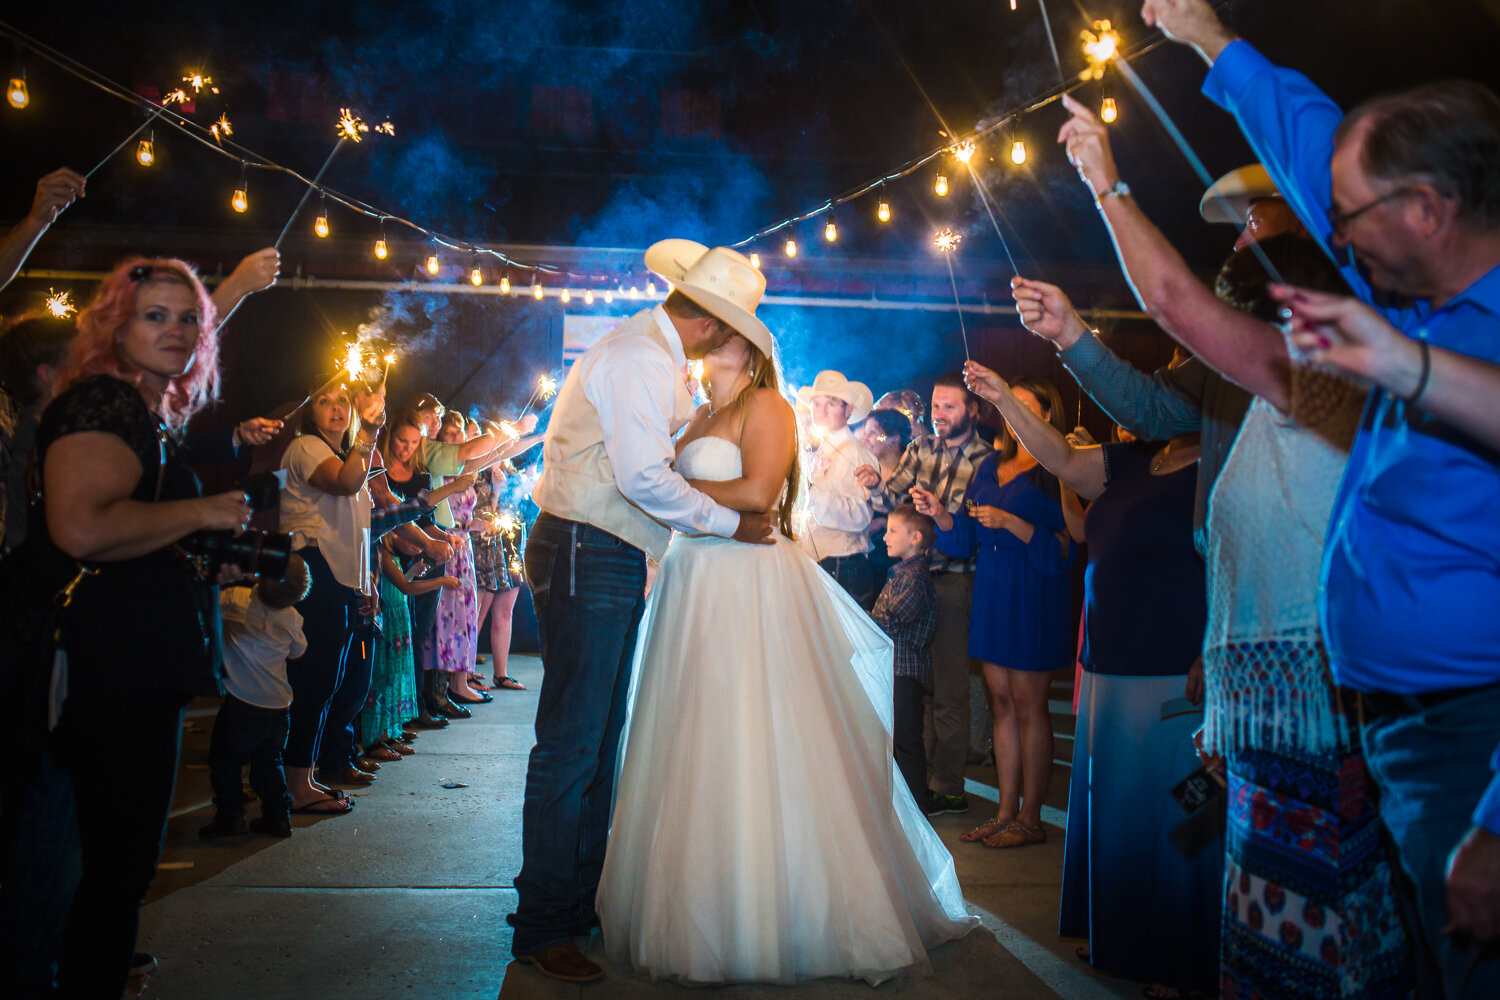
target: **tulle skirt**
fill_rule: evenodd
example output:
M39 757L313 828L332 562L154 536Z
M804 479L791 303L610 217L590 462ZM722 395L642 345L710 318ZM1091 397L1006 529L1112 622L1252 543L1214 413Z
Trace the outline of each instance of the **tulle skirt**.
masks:
M609 959L652 977L704 983L755 982L790 983L818 977L858 977L877 984L905 969L930 970L926 950L965 934L977 922L967 914L951 858L896 771L891 756L892 647L885 635L827 574L784 537L767 547L678 534L663 561L642 622L613 821L597 902Z

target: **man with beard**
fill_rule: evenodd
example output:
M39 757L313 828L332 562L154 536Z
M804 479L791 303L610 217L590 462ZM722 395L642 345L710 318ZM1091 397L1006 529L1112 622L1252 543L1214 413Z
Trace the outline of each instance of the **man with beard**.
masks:
M933 800L927 811L962 813L970 807L963 787L970 725L969 684L971 661L968 655L969 620L973 594L974 561L949 558L934 548L930 556L939 614L936 634L931 647L933 688L926 707L924 732ZM976 468L994 450L975 433L979 402L966 388L961 373L949 373L936 380L931 400L931 419L934 432L911 441L890 479L882 487L879 469L867 464L856 469L853 476L868 491L873 510L885 514L908 499L914 485L932 493L950 514L960 508Z

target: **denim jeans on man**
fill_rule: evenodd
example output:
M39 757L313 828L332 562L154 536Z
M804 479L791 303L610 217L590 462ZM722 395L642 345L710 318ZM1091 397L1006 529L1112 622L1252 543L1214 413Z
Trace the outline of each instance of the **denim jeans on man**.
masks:
M528 955L588 931L598 923L594 903L604 857L614 785L617 750L623 726L637 634L645 603L646 564L644 553L609 532L542 513L525 548L526 571L538 620L544 671L535 724L537 742L530 754L523 811L523 867L517 878L518 909L508 920L514 928L513 954Z
M883 581L876 581L868 554L861 554L823 558L818 565L829 573L850 596L867 612L873 607Z
M243 816L246 799L240 772L248 762L250 785L260 799L262 816L273 822L288 820L292 800L288 791L282 757L288 734L290 710L265 708L249 704L227 694L214 722L207 759L218 816L230 818Z
M1481 949L1443 930L1448 923L1444 886L1448 857L1471 827L1473 810L1493 777L1491 757L1500 741L1500 688L1499 684L1426 707L1413 698L1392 695L1366 696L1363 742L1368 766L1381 791L1380 815L1395 842L1403 876L1397 883L1409 930L1414 931L1420 997L1474 1000L1500 998L1500 948Z

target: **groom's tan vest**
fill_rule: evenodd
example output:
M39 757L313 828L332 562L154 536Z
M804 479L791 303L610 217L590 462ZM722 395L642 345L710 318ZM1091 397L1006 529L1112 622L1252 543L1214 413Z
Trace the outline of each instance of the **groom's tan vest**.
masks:
M586 396L576 363L557 396L545 440L543 470L531 497L541 509L558 517L587 523L611 533L660 561L670 540L671 530L633 504L620 493L603 442L603 432L598 411ZM672 361L671 349L649 310L635 314L588 351L597 351L606 343L630 338L636 341L631 350L660 352ZM673 413L665 415L674 436L691 418L695 408L684 384L678 379Z

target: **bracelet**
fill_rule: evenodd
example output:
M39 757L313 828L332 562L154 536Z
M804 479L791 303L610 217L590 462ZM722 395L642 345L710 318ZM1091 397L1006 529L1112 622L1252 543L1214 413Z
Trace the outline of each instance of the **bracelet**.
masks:
M1416 389L1410 394L1402 398L1407 405L1415 405L1425 392L1430 380L1431 370L1431 355L1429 342L1425 340L1418 340L1421 356L1421 372Z
M375 445L373 441L366 443L356 437L352 445L352 449L363 455L368 456L373 452Z
M1102 204L1105 199L1111 197L1129 197L1131 194L1131 189L1125 182L1118 180L1103 191L1096 194L1096 201Z

